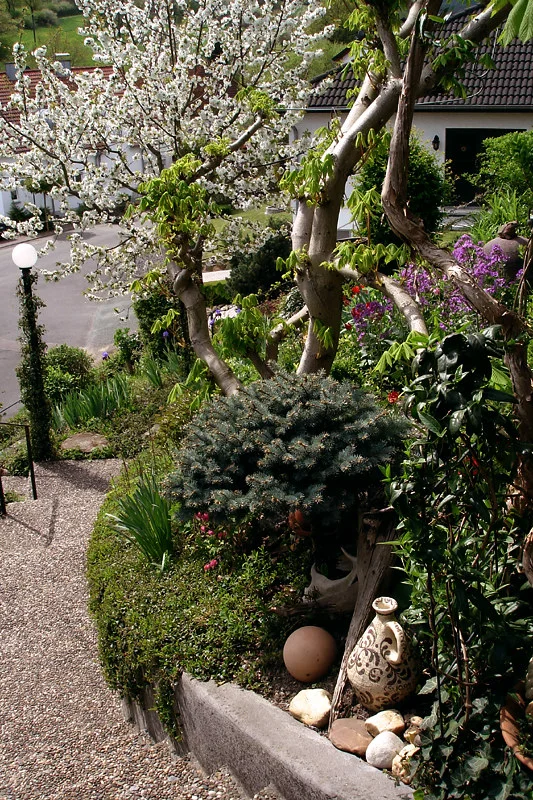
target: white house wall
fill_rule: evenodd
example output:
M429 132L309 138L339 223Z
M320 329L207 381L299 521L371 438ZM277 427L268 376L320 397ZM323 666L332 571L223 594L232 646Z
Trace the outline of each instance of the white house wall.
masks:
M439 136L440 144L439 149L436 153L437 158L444 164L446 141L446 129L505 129L528 130L533 128L533 112L484 112L458 111L454 109L453 111L414 111L414 126L421 140L426 142L430 146L435 136Z
M481 112L459 111L455 109L451 111L414 111L414 128L422 142L426 142L427 148L432 149L431 143L437 134L441 143L439 149L436 153L437 158L443 163L445 155L446 135L446 128L493 129L524 129L528 130L533 128L533 112ZM309 112L294 128L297 138L301 138L305 131L314 134L318 128L326 126L333 118L338 116L343 122L346 117L346 113L337 115L330 113Z
M483 112L459 111L456 109L439 111L414 111L414 129L420 139L436 156L440 163L444 165L446 148L446 129L478 129L527 130L533 128L533 112ZM305 114L301 121L294 126L293 133L294 137L300 139L305 133L314 134L316 130L327 125L335 118L340 118L342 123L346 117L346 113L319 112L313 111ZM351 216L347 209L342 208L339 218L339 230L351 228ZM437 135L440 143L438 151L434 151L431 143ZM350 191L352 185L349 181L346 189Z

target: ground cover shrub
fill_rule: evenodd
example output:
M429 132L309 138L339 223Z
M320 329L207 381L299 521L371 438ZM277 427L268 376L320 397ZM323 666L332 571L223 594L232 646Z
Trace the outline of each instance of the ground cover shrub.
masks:
M532 525L531 515L519 516L512 503L513 488L521 446L512 420L513 396L494 387L493 375L504 371L502 346L497 342L497 328L480 333L446 335L441 343L418 354L415 361L415 379L406 391L405 406L421 434L407 446L402 476L390 481L390 500L399 514L397 550L404 570L403 580L409 590L409 608L403 616L416 634L427 680L415 702L426 711L421 749L412 764L417 798L521 798L531 797L531 782L508 757L499 728L499 710L506 695L525 671L533 645L533 624L530 614L533 591L518 572L523 535Z
M215 523L232 520L240 524L251 517L256 521L250 533L260 541L262 536L269 535L296 509L304 516L311 532L319 560L329 561L336 556L340 536L354 529L356 510L364 494L375 485L380 466L393 460L405 427L400 418L377 406L373 398L349 385L318 375L303 376L280 373L270 380L256 382L230 398L219 398L202 408L190 424L176 457L176 470L167 478L170 495L179 505L182 519L197 513L208 513Z
M146 569L146 561L135 545L113 531L108 514L117 514L118 502L131 488L139 471L146 470L151 463L145 459L132 463L114 486L100 510L88 549L88 577L90 589L90 607L98 629L100 656L108 684L123 695L137 698L148 681L163 689L174 683L183 670L199 679L234 680L247 688L260 688L269 684L266 672L272 665L281 666L283 642L293 629L308 620L327 624L325 617L309 617L307 609L301 617L276 613L274 608L295 606L308 582L312 555L306 543L295 539L287 527L277 538L275 547L262 546L252 551L235 547L232 558L210 567L211 557L199 540L209 536L196 525L180 524L173 532L179 543L179 557L171 558L164 572ZM165 471L165 466L157 464L158 475Z

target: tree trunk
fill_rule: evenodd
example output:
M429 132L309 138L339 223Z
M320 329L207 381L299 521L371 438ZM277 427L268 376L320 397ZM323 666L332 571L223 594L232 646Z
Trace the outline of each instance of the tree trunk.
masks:
M242 386L228 365L217 354L212 344L208 326L205 299L198 285L194 280L190 271L171 264L169 270L174 291L186 307L189 334L191 345L197 357L205 362L219 387L225 396L229 396L240 390Z
M438 247L432 242L418 220L410 215L406 201L406 192L409 149L409 137L412 127L413 111L422 72L423 49L415 30L413 34L391 143L386 175L382 191L383 206L392 229L431 265L450 279L469 303L489 324L501 326L507 345L505 360L509 369L517 404L518 433L522 442L530 443L533 439L533 375L527 363L527 345L516 339L527 334L527 326L517 313L500 303L487 293L455 260L449 251ZM533 508L533 460L528 451L520 457L518 466L521 496L517 498L516 508L521 512Z

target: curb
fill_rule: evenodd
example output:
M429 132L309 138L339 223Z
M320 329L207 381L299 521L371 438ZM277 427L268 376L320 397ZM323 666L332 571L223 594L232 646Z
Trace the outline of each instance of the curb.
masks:
M412 790L404 784L397 785L384 773L355 756L336 749L327 738L302 724L255 693L229 683L219 686L213 681L201 682L184 673L174 690L176 722L182 733L182 740L177 742L168 736L154 708L154 692L149 686L140 701L122 700L125 717L139 729L146 730L155 741L168 740L179 756L190 751L207 774L223 766L227 766L250 798L267 786L273 786L284 800L412 800Z

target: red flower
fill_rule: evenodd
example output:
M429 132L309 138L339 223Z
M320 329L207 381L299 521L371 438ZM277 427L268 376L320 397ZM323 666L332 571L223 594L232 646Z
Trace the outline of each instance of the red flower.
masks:
M351 323L345 323L345 329L350 330L352 330L353 327Z
M352 288L352 295L356 295L360 293L361 291L361 287L357 285Z
M398 402L400 395L401 394L397 391L392 391L388 393L387 398L389 403L394 404Z

